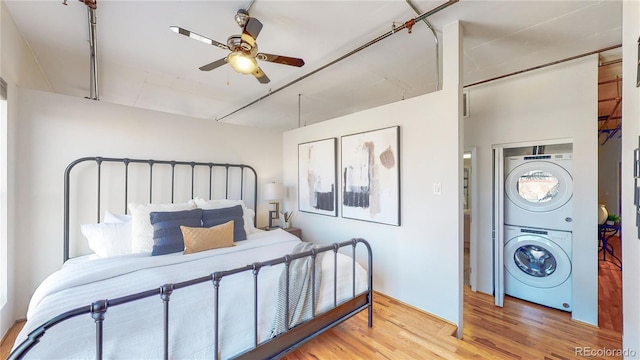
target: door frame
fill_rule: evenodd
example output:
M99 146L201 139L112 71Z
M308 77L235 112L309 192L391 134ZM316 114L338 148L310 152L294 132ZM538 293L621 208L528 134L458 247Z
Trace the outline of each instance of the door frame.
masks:
M472 292L477 292L477 272L478 266L477 262L478 256L478 222L473 220L477 217L478 211L478 186L477 165L478 161L477 148L476 146L464 147L464 153L471 153L471 169L469 181L469 197L470 205L469 209L470 213L470 225L469 229L470 243L469 257L471 270L469 280Z
M494 260L494 302L496 306L503 307L505 294L504 287L505 280L504 273L504 199L505 195L504 190L504 147L500 146L492 146L493 162L493 187L494 191L493 198L493 227L492 231Z
M493 165L493 210L493 229L492 233L494 260L493 258L494 272L494 300L496 306L502 307L504 303L504 195L504 184L505 180L504 173L504 149L527 147L539 145L543 146L569 143L573 144L573 138L559 138L557 139L552 139L511 143L497 144L492 145Z

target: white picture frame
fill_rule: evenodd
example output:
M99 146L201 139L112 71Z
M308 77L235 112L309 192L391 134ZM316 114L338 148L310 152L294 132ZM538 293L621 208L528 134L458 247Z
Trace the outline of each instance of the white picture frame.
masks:
M342 136L341 141L342 217L347 218L398 226L401 224L400 203L400 135L399 126Z
M298 144L298 211L330 216L337 216L337 187L336 164L336 150L337 138L326 139Z

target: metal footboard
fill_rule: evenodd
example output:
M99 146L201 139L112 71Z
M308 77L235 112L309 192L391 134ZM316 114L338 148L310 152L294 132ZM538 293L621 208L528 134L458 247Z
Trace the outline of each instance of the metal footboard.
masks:
M96 359L102 359L104 338L103 323L108 320L107 310L112 307L159 295L163 305L164 329L163 333L164 359L169 359L169 306L172 293L186 287L211 281L214 291L214 343L215 359L220 359L219 336L219 293L223 291L222 280L231 275L246 272L253 272L254 304L253 328L254 344L253 348L240 354L234 355L234 359L276 358L284 355L309 340L363 310L368 309L368 326L372 328L372 252L370 246L366 240L358 238L347 241L292 254L262 262L258 262L234 269L215 272L208 276L193 279L178 283L166 284L158 288L108 300L98 300L87 306L83 306L58 315L37 328L29 334L27 339L23 342L10 354L8 359L22 359L36 345L49 329L64 321L77 316L90 314L96 324ZM313 299L313 316L311 320L292 326L289 321L289 265L294 260L309 257L313 258L312 285L313 293L315 293L315 259L318 254L331 251L334 253L334 301L333 308L322 313L316 313L316 305ZM275 337L260 343L258 337L258 280L261 267L284 264L287 277L285 314L275 314L285 317L287 331ZM352 297L338 304L337 269L337 259L339 248L352 246ZM368 269L367 290L356 295L356 248L357 244L363 244L367 251Z

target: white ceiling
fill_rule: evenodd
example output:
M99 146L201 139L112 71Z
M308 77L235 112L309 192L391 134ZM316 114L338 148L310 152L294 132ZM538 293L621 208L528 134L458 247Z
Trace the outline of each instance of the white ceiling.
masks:
M97 33L100 101L108 102L208 119L214 121L329 63L417 15L405 0L311 1L256 0L250 7L250 14L265 24L257 40L260 50L269 53L303 58L307 64L300 68L265 62L259 64L272 81L261 85L253 76L237 74L227 65L209 72L201 72L198 67L226 56L226 51L171 32L169 26L176 25L224 43L228 36L241 32L233 17L236 11L249 6L252 1L140 1L98 0ZM460 19L464 28L464 85L470 84L555 61L621 44L622 3L617 1L468 1L462 0L429 17L441 42L443 25ZM281 129L291 129L388 103L434 91L436 87L435 44L431 31L421 22L414 25L412 35L404 30L221 120L230 123ZM87 8L81 1L69 0L65 7L60 0L37 1L5 0L6 5L55 92L80 97L89 97L89 54ZM433 9L445 1L414 1L422 12Z

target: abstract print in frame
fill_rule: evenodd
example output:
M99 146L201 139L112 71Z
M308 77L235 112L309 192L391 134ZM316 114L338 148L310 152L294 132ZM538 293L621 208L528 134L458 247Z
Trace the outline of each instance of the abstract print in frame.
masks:
M336 161L336 138L328 139L299 144L298 149L298 170L299 174L298 185L298 207L300 211L332 216L337 216Z
M400 187L399 126L344 136L341 137L342 195L342 217L399 226L400 222Z

